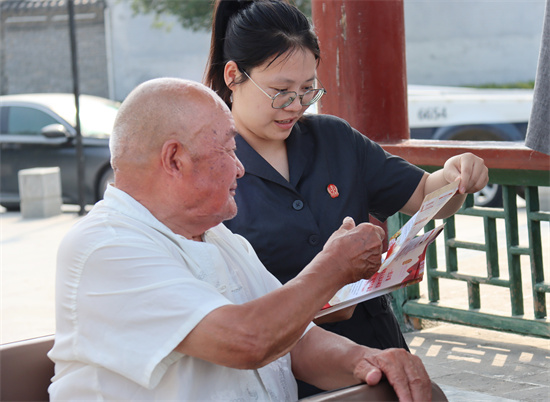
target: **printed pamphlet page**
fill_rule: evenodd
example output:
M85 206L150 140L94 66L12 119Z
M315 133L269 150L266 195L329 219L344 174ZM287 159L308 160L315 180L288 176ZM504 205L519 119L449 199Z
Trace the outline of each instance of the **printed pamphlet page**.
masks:
M458 180L442 188L431 193L426 196L418 212L390 239L388 248L379 271L367 280L365 279L347 285L340 289L315 317L317 318L336 311L393 291L397 289L422 281L424 270L426 249L443 230L443 224L421 235L416 235L437 213L456 192L458 188Z

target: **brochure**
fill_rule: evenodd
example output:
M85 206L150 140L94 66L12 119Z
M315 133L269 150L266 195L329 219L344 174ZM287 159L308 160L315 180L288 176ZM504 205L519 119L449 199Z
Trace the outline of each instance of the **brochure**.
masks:
M317 318L333 312L419 282L423 279L426 249L431 244L444 228L443 224L421 235L416 235L437 213L458 190L458 180L427 195L424 199L419 211L390 239L387 253L383 256L383 260L379 271L370 278L361 280L347 285L340 289L315 317Z

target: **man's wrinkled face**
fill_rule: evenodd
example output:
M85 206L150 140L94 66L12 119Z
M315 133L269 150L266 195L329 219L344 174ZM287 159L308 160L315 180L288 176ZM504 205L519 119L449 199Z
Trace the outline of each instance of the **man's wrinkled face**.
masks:
M208 116L197 132L193 155L193 171L191 177L191 185L187 190L192 192L192 198L196 201L195 206L197 219L212 220L212 227L225 220L233 218L237 212L237 208L234 198L237 186L237 179L243 176L244 168L235 154L236 145L235 141L236 129L230 111L220 101Z

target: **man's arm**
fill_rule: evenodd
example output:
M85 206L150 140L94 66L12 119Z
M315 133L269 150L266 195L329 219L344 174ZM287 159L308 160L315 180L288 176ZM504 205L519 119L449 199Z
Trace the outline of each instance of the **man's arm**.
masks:
M415 214L420 207L426 195L456 180L460 180L459 188L457 193L438 213L435 218L439 219L448 217L455 213L462 205L468 193L473 193L482 189L488 183L488 170L482 159L470 153L467 153L455 156L448 159L443 168L431 174L425 173L413 194L405 205L400 211L406 214L411 215Z
M241 305L227 305L214 310L199 323L175 349L179 352L206 360L219 365L243 369L252 369L261 367L289 352L298 341L315 315L337 291L346 284L371 276L378 270L381 260L383 230L377 226L364 223L356 226L351 218L346 218L341 228L331 236L324 248L300 274L280 288L259 298Z
M377 384L385 376L396 392L400 401L431 401L431 381L420 359L403 349L388 349L383 351L362 346L353 342L348 339L316 327L311 329L297 344L291 352L293 374L299 379L305 381L325 390L335 389L364 382L372 386Z

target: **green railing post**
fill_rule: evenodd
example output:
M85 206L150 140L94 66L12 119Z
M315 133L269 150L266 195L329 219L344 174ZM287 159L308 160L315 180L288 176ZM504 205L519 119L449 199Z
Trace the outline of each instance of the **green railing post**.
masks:
M437 277L432 275L432 271L437 270L438 265L437 258L437 252L436 241L428 247L426 254L425 267L425 275L428 282L428 299L431 301L438 301L440 296L439 291L439 281ZM436 227L433 221L426 224L426 232ZM414 285L419 289L419 284Z
M532 290L533 296L535 318L541 319L546 317L546 296L544 290L538 285L542 285L544 281L542 253L541 228L539 206L538 187L527 187L525 193L526 201L528 232L530 251L531 275L533 286Z
M447 265L447 273L456 272L458 269L458 262L457 249L454 244L454 240L456 237L456 230L454 217L445 220L444 236L445 242L445 254Z
M397 315L445 321L497 330L550 338L550 321L547 315L546 294L550 292L550 282L545 281L543 265L548 262L542 256L549 248L543 247L541 222L550 222L550 211L540 211L538 196L538 186L550 186L550 157L511 143L500 144L471 142L431 141L408 140L398 144L382 144L386 151L402 157L430 172L439 169L449 157L465 152L471 152L483 158L489 169L490 181L503 187L503 208L482 208L474 206L473 197L469 196L461 209L456 215L445 220L446 226L444 231L445 265L438 266L435 252L427 252L425 274L429 300L417 299L419 290L402 291ZM445 299L446 295L440 292L440 279L465 283L468 290L468 309L450 306ZM490 311L482 305L481 293L494 286L509 290L511 312ZM483 228L478 228L484 236L483 243L460 239L457 224L462 215L483 218ZM485 253L486 267L477 266L473 274L469 272L472 267L465 267L459 258L458 249L474 250ZM522 278L521 256L528 256L533 300L533 312L525 311L527 303L523 296L527 289L527 277ZM519 232L517 196L518 186L525 190L525 213L527 217L527 236ZM504 221L505 250L499 250L499 224ZM501 277L502 251L507 259L508 277ZM398 223L404 223L400 217L391 218Z
M519 246L519 234L517 212L517 202L516 200L517 194L514 187L509 186L503 186L503 199L505 215L506 238L510 285L510 294L512 310L512 315L524 315L520 257L521 253Z
M498 254L498 248L497 229L496 220L494 217L484 216L484 231L486 242L486 251L487 273L488 278L498 278L500 275L499 263Z

